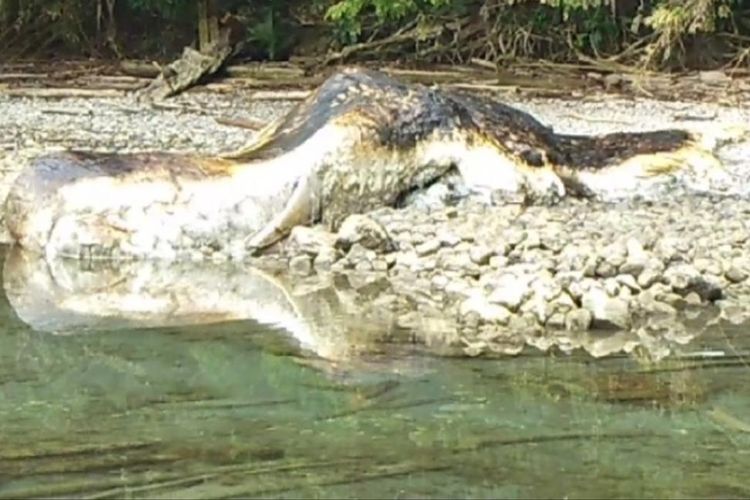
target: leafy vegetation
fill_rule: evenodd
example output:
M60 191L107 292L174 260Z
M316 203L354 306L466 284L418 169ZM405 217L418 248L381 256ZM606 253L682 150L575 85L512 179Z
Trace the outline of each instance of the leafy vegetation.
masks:
M663 68L692 65L691 54L711 48L717 55L713 63L746 63L750 53L750 0L307 0L0 0L0 39L6 56L26 57L63 54L171 57L196 38L200 2L213 5L221 16L229 13L244 26L245 54L252 58L284 59L307 44L298 35L314 24L316 36L327 43L315 45L336 50L353 45L378 47L368 55L378 57L410 57L425 61L450 62L478 58L497 63L512 58L546 58L552 60L577 60L584 56ZM369 53L360 49L359 58Z

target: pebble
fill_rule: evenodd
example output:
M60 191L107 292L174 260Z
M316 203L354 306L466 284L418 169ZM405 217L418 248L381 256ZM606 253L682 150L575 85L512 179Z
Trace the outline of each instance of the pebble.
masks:
M421 257L434 253L441 247L441 242L436 239L431 239L419 244L415 248L416 254Z
M747 279L748 273L741 267L737 264L731 264L728 268L724 274L727 280L733 283L739 283Z

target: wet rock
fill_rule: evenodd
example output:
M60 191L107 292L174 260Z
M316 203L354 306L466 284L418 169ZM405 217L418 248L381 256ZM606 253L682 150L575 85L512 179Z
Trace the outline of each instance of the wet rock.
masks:
M586 291L582 296L581 302L583 307L591 313L593 320L592 326L599 328L616 328L629 329L631 320L630 316L629 303L619 298L610 297L604 289L598 286L595 286Z
M720 318L732 324L737 325L746 324L750 319L750 312L745 305L732 301L720 301Z
M705 301L714 301L722 298L723 292L719 284L701 274L695 267L689 264L678 264L671 267L665 271L664 276L667 282L675 293L682 297L692 292L696 293Z
M674 318L677 314L677 310L672 306L660 300L660 294L652 290L648 290L638 295L636 302L638 309L647 317L653 318L663 317Z
M379 223L373 219L365 215L354 214L346 218L339 228L336 238L335 246L347 252L353 245L358 244L366 249L375 251L379 253L386 253L395 250L395 244L386 229Z

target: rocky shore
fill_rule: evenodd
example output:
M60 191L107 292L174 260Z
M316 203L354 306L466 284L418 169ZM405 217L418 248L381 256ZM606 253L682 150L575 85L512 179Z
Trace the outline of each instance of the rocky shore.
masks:
M675 192L658 200L608 204L572 199L552 207L486 203L461 196L460 187L449 180L414 196L404 208L385 208L366 215L350 217L335 235L321 228L297 227L278 253L258 259L256 264L304 283L347 290L351 311L366 316L393 315L398 326L419 332L423 341L430 343L430 336L450 338L469 354L518 352L525 346L572 348L576 337L595 330L621 336L620 351L651 344L655 355L684 343L715 321L744 322L750 310L750 201L744 197L715 197ZM249 130L218 124L216 118L268 120L287 110L292 103L271 101L248 102L241 93L222 95L194 92L170 101L169 108L156 108L124 98L55 100L0 97L0 141L1 197L25 160L41 152L65 148L126 151L161 150L212 154L237 148L252 136ZM750 109L703 104L614 99L601 95L575 101L536 100L512 103L531 112L560 131L578 133L652 129L673 126L700 129L750 121ZM727 147L721 155L738 184L750 186L750 142ZM593 350L611 351L596 341Z

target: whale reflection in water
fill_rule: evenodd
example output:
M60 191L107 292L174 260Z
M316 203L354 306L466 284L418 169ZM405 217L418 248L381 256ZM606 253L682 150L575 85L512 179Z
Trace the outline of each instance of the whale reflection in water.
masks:
M234 263L211 264L144 262L91 263L86 267L80 261L58 260L48 261L13 247L6 257L4 269L4 287L10 304L21 321L36 330L61 334L93 330L187 326L241 320L250 320L286 331L305 349L322 358L335 361L349 360L372 351L379 340L388 335L392 325L385 320L379 324L364 325L345 311L334 287L319 283L293 284L285 278L245 265Z
M336 370L404 372L423 371L413 354L448 355L473 355L474 344L485 341L482 333L466 340L449 312L433 307L420 308L418 303L410 313L391 312L388 300L406 292L386 280L386 285L357 287L349 277L339 281L333 277L293 278L284 273L276 274L240 263L190 263L150 261L84 262L73 260L45 260L14 247L6 257L3 282L8 300L20 320L36 330L58 333L164 327L183 327L249 320L287 332L301 348L325 360L320 367L325 370L334 365ZM691 341L714 327L719 318L714 310L704 311L687 323L684 318L646 318L637 329L607 331L581 331L506 329L488 330L484 352L490 356L518 355L530 348L544 352L555 350L565 353L584 352L595 358L622 355L659 359L692 351Z

